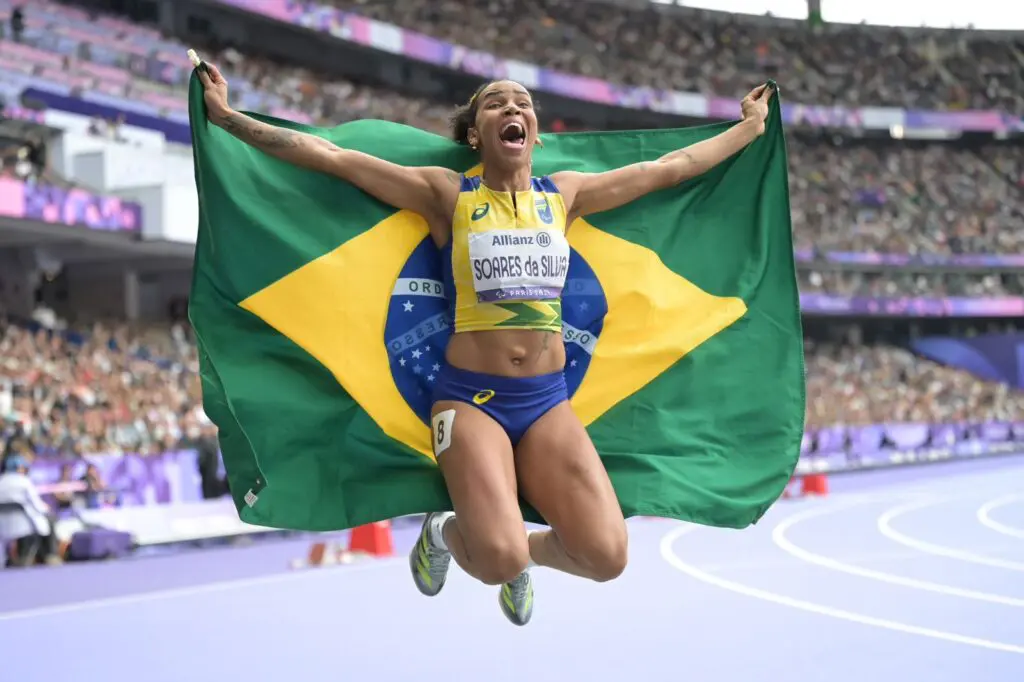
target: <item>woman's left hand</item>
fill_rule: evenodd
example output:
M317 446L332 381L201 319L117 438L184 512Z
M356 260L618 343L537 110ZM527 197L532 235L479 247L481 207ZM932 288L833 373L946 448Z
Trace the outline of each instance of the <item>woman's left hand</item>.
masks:
M742 119L753 127L758 137L765 132L765 123L769 110L769 102L774 92L774 88L767 83L754 89L744 97L741 103Z

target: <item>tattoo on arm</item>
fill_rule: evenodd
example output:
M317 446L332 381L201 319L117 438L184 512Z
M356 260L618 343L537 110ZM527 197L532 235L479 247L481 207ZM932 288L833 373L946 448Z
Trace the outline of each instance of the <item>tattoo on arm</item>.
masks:
M300 165L308 166L310 157L300 151L316 153L325 151L335 153L342 151L341 148L329 141L311 134L293 131L261 122L242 114L231 114L219 121L222 128L242 141L267 153ZM300 152L300 156L295 156L294 151Z
M292 131L263 123L246 116L238 114L233 114L224 118L221 123L222 128L231 134L249 144L265 151L300 147L303 141L299 134Z

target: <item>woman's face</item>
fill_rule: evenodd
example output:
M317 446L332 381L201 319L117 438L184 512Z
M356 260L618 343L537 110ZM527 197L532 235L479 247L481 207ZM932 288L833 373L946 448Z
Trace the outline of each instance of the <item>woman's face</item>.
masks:
M538 134L538 123L531 96L524 87L513 81L499 81L486 86L477 97L477 110L475 124L469 131L469 143L494 158L515 161L528 162Z

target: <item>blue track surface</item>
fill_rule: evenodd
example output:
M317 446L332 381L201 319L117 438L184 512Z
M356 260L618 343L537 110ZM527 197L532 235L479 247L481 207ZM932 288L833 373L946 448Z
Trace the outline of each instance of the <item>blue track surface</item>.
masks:
M655 520L637 520L631 524L631 565L621 580L599 586L542 569L535 573L537 591L534 621L522 630L507 623L499 612L495 590L477 584L456 570L442 594L433 600L420 596L411 585L404 557L321 570L287 571L287 562L303 553L305 543L285 542L107 564L0 573L0 680L52 682L58 669L82 679L158 682L337 680L605 681L674 679L774 682L952 681L1018 682L1024 679L1024 460L1012 458L994 462L935 466L896 476L877 474L832 479L835 493L824 499L779 502L759 526L737 533ZM414 528L396 531L400 552L410 546Z

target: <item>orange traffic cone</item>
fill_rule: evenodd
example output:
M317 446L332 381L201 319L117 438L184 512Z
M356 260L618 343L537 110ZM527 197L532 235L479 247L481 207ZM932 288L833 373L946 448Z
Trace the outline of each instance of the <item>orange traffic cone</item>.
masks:
M804 477L801 492L804 495L819 495L823 496L828 495L829 489L827 475L820 473L815 474L810 474Z
M390 521L379 521L352 529L349 548L349 552L360 552L379 557L390 556L394 554Z

